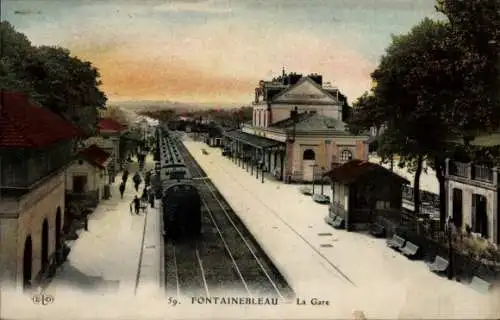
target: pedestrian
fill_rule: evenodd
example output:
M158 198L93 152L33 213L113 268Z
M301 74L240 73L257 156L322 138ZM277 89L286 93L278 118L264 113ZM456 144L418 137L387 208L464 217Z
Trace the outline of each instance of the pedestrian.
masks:
M123 198L123 197L125 189L125 182L121 181L123 182L120 183L119 190L121 197L122 200Z
M150 170L146 172L145 177L145 186L149 186L151 182L152 171Z
M154 209L155 195L153 188L150 188L149 191L149 201L152 209L153 207Z
M129 173L127 169L125 169L122 176L122 180L125 184L127 181Z
M132 214L132 205L134 205L135 214L138 215L139 215L140 204L140 200L136 195L134 199L132 201L130 205L130 210Z
M141 200L146 201L148 200L148 189L146 185L143 190L142 197L141 195Z
M138 189L141 182L141 178L138 172L136 172L133 178L135 188L138 193Z

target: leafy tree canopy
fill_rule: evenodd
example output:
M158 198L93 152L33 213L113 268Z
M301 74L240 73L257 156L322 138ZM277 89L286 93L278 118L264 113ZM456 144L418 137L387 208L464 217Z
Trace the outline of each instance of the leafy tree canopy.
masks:
M25 35L16 31L9 22L1 21L0 25L3 52L0 58L0 89L26 92L43 106L85 128L89 121L94 129L97 121L98 109L104 108L107 100L106 95L98 88L101 84L99 71L88 61L83 61L76 57L72 56L69 50L60 47L44 46L34 47Z
M447 17L449 30L447 42L448 47L457 48L461 54L454 62L456 73L461 74L459 81L457 81L455 105L453 115L462 133L467 137L476 135L479 131L492 131L497 129L500 124L500 90L500 66L499 62L500 46L500 2L496 0L437 0L436 10Z

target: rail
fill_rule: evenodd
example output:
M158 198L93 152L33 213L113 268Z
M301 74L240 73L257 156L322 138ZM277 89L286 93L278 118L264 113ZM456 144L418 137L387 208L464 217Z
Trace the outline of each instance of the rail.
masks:
M247 237L237 225L241 224L234 221L224 202L217 193L215 188L204 173L182 144L179 148L194 180L198 183L202 197L202 203L205 210L204 225L211 226L213 233L205 234L203 242L191 244L178 242L167 244L168 249L166 253L171 261L175 262L174 270L167 270L167 279L170 275L170 290L177 290L178 297L185 288L190 286L195 287L186 289L197 290L199 294L210 296L213 287L219 288L225 284L232 286L236 285L246 292L250 298L261 294L275 292L278 298L283 299L282 286L278 283L281 279L276 279L272 268L268 271L269 266L264 255L264 261L260 256L261 252L252 245L251 234ZM190 266L195 261L198 267L196 271L183 269L179 264L179 259L186 263L191 260ZM223 264L220 259L212 259L218 247L227 262L227 268L222 268ZM211 253L205 261L202 251L198 250L198 245L211 247L206 251ZM185 280L189 277L191 280L190 284ZM210 237L214 237L211 242ZM171 282L175 279L175 283Z

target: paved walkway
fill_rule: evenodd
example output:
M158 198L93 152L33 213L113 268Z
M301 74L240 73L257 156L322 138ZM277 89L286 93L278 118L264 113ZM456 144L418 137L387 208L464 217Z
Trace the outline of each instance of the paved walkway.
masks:
M71 250L68 259L58 271L55 277L47 290L57 296L57 291L61 288L65 289L69 286L73 290L97 290L128 291L132 294L134 289L143 230L145 215L136 216L130 213L130 204L136 193L129 181L122 201L115 183L112 187L112 198L101 202L93 214L89 215L88 231L81 231L78 239L71 244Z
M435 318L486 318L500 315L500 296L485 297L459 283L442 279L430 272L422 261L413 262L385 246L385 241L357 233L333 229L324 223L327 207L313 202L310 198L300 194L297 185L288 185L268 180L264 183L233 163L230 159L222 157L220 149L211 148L200 142L186 141L185 144L259 242L299 296L331 299L334 306L322 311L307 309L296 310L295 317L351 317L353 310L363 310L369 318L414 318L418 317ZM202 148L208 150L208 156L201 153ZM332 236L319 236L329 232Z

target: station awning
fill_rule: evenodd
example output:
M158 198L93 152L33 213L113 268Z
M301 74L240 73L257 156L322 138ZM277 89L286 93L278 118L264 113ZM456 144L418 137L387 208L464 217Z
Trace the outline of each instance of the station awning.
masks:
M230 131L224 133L224 136L232 140L235 140L240 142L251 146L257 148L265 149L266 148L271 148L277 146L283 145L283 142L281 142L266 138L255 135L250 134L240 131Z

